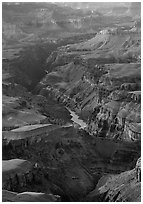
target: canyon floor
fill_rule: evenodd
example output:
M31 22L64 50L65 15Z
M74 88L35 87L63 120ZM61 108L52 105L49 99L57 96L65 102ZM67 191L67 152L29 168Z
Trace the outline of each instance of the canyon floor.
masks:
M137 3L119 3L118 5L98 4L98 11L90 3L87 10L87 4L80 4L80 9L75 8L76 4L40 3L3 3L3 50L2 81L2 198L3 202L141 202L141 30L140 7Z

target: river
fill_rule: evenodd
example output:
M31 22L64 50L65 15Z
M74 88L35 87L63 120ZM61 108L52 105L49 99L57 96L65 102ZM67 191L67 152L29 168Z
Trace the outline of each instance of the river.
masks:
M71 117L72 116L71 120L80 126L81 129L83 129L88 126L87 125L82 119L79 119L79 116L73 111L71 111L68 107L67 109L70 113Z

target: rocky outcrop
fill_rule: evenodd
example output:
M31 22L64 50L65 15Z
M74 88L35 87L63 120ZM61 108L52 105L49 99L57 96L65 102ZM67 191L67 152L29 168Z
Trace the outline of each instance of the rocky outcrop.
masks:
M55 190L53 189L59 188L55 186L57 185L52 184L46 176L44 169L41 168L38 163L35 163L20 159L14 159L10 160L5 160L2 165L3 169L2 173L3 177L2 187L3 189L3 201L7 201L16 202L21 201L25 202L32 201L32 202L36 201L43 201L41 202L48 201L60 201L60 196L53 195L51 192L51 188L53 190L55 195ZM41 193L41 191L43 192L45 193ZM15 193L18 192L20 193Z
M124 172L118 175L108 175L101 178L98 183L95 190L93 191L87 196L86 201L91 202L97 201L102 202L141 202L141 183L136 180L136 176L135 169L132 169L134 170Z
M35 183L39 181L41 182L42 180L42 174L40 177L40 172L38 168L34 168L34 164L25 160L18 159L14 159L12 160L4 160L2 165L3 171L2 170L3 177L2 188L7 190L14 191L18 191L22 192L22 190L27 188L28 190L28 186L29 186L33 183Z

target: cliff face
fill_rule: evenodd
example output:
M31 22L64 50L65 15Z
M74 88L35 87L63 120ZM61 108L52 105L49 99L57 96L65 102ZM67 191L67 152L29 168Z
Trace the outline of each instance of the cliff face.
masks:
M97 201L101 202L105 201L106 202L139 202L141 201L141 197L140 193L141 189L141 159L139 158L134 169L129 171L126 171L118 175L108 175L104 176L100 179L99 180L97 185L96 186L95 190L94 190L87 195L86 200L86 201L91 202Z
M39 188L41 188L47 192L50 192L48 188L48 182L43 183L44 179L44 173L41 171L42 170L32 163L26 160L18 159L13 159L11 160L4 160L3 163L3 184L2 188L7 190L9 191L18 192L22 192L26 190L38 191ZM45 184L45 188L44 186Z
M141 183L137 181L136 176L136 172L134 168L133 170L129 171L127 171L118 175L105 176L100 179L97 185L95 190L90 193L87 197L87 201L90 202L98 201L101 202L139 202L141 201L141 197L140 193L141 189Z

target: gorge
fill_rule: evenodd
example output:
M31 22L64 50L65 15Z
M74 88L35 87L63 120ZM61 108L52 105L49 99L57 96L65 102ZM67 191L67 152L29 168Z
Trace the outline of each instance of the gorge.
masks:
M86 4L81 4L81 9L75 8L78 4L54 3L27 3L11 4L3 3L3 43L2 92L3 96L2 123L2 178L3 202L9 202L118 202L141 202L141 182L140 178L141 164L140 160L141 154L141 18L138 4L126 3L113 4L112 6L99 4L92 11L93 5L87 9Z

